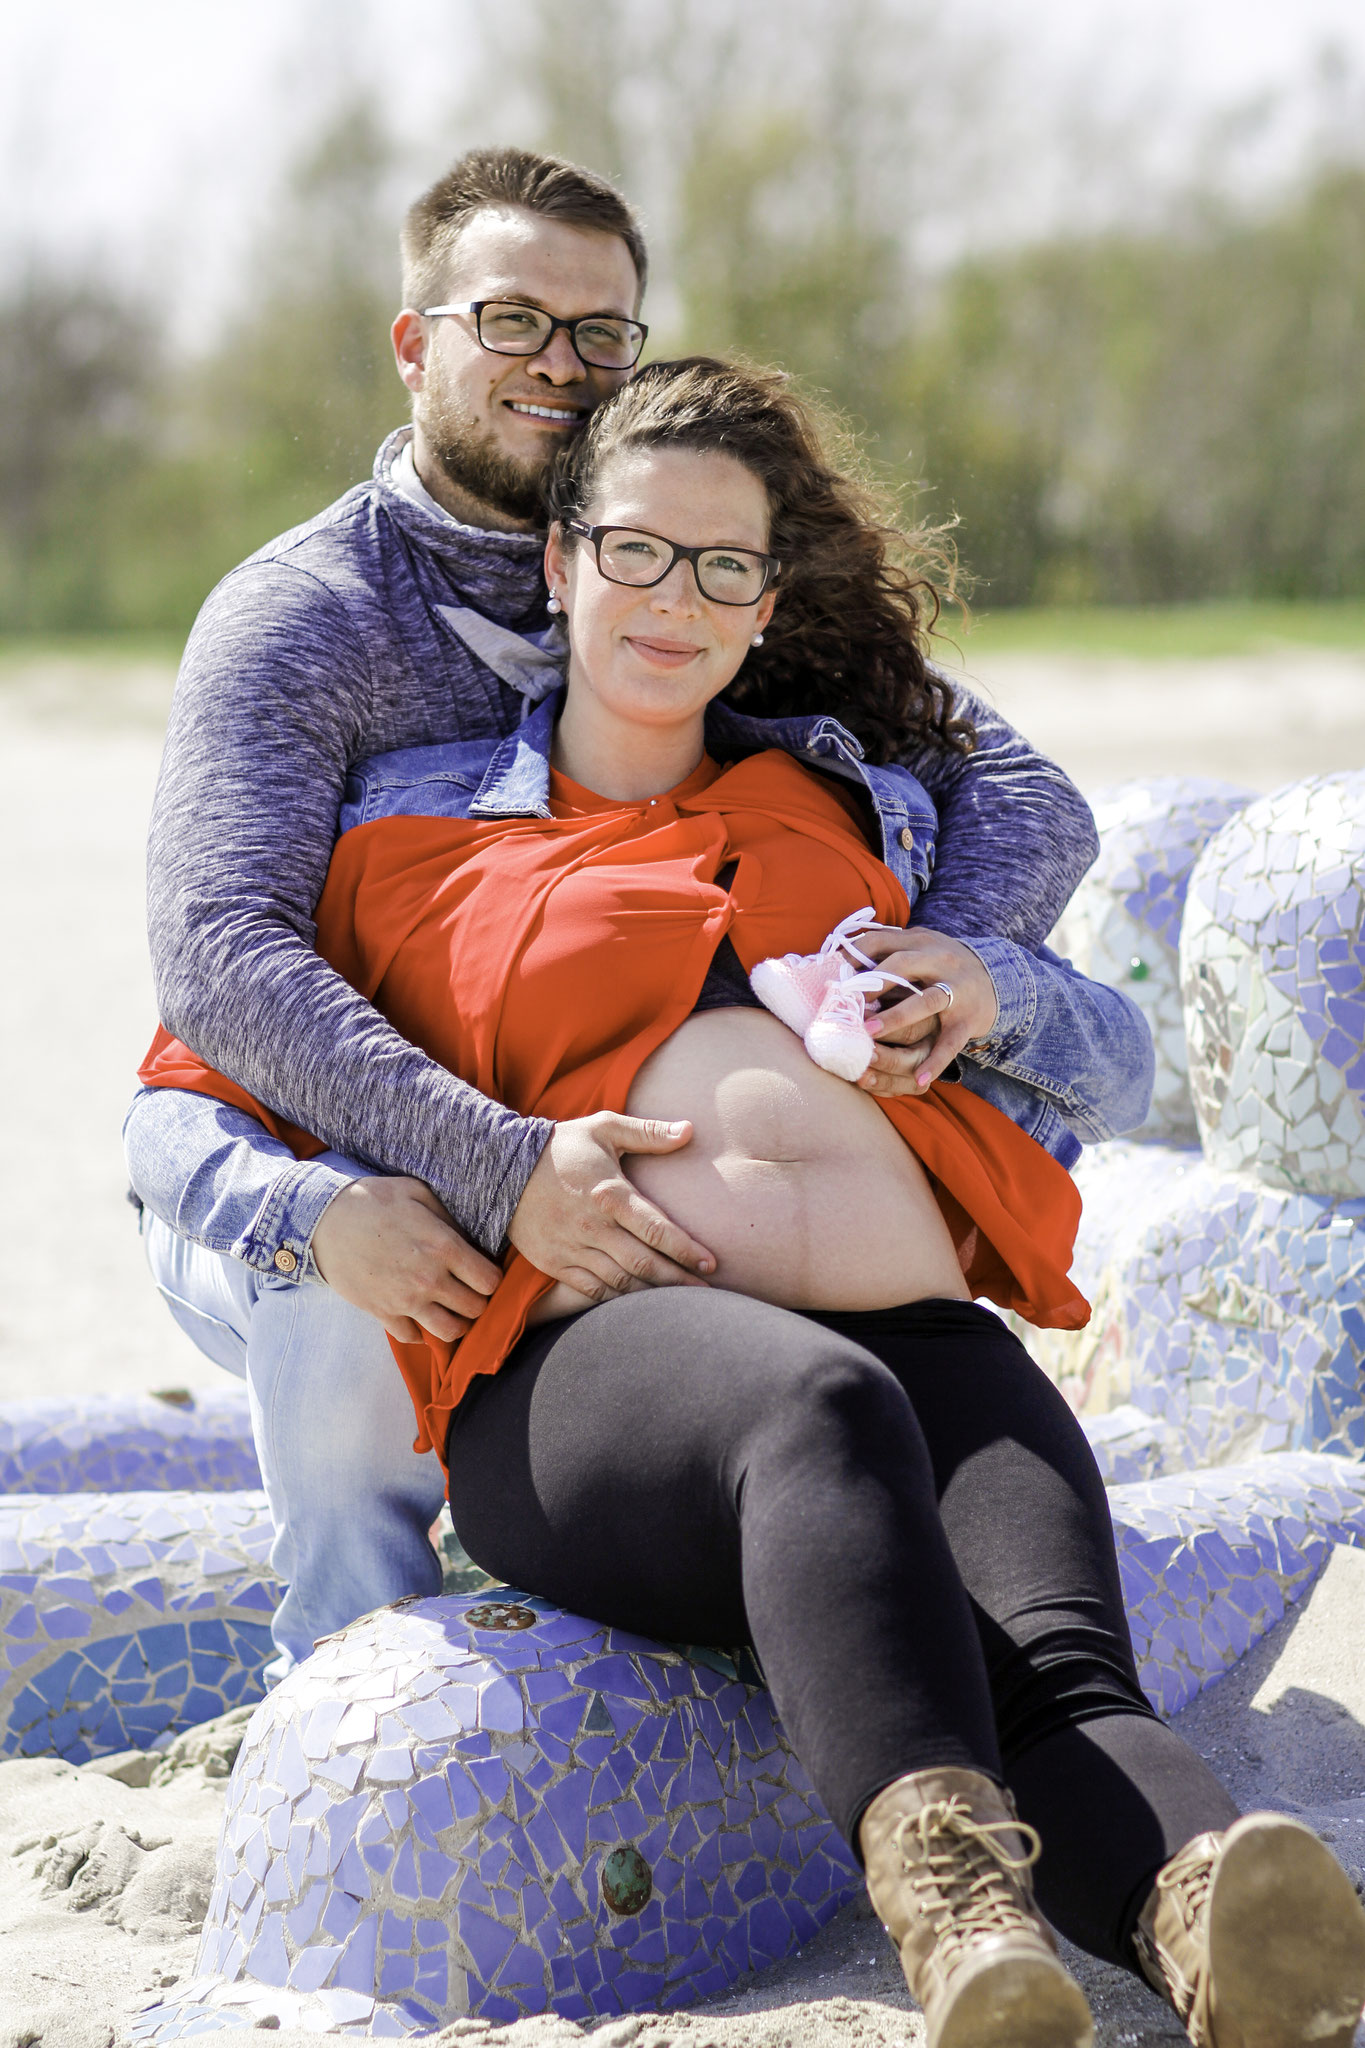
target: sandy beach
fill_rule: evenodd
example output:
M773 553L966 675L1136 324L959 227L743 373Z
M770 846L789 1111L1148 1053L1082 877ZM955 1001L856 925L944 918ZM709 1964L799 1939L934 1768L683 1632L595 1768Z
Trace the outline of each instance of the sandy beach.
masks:
M118 1127L156 1017L142 929L143 840L172 678L164 664L70 659L0 665L0 748L6 797L0 815L0 924L11 969L0 981L0 1056L7 1082L6 1172L0 1191L0 1398L218 1385L221 1377L172 1324L149 1284L125 1190ZM151 1768L147 1758L73 1768L52 1759L0 1764L0 2048L110 2048L136 2005L191 1972L226 1779L241 1724L192 1731ZM1268 789L1296 777L1365 762L1365 657L1288 650L1256 659L1157 663L1004 657L969 665L1003 710L1091 790L1129 775L1198 772ZM1365 1554L1338 1550L1311 1595L1224 1680L1188 1707L1178 1723L1245 1802L1300 1812L1329 1835L1354 1875L1365 1871ZM742 2048L921 2042L890 1948L866 1908L852 1908L796 1958L735 1994L676 2018L612 2021L593 2030L601 2048L664 2048L667 2042ZM1122 1973L1073 1955L1105 2048L1182 2041L1174 2016ZM441 2035L544 2048L581 2030L550 2018L497 2030L470 2020Z

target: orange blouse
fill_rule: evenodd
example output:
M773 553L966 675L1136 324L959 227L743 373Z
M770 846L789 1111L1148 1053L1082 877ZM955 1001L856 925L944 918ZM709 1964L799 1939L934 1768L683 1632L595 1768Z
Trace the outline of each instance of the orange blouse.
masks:
M717 947L727 933L745 970L772 954L815 951L836 923L870 901L880 923L905 925L910 909L901 885L871 851L836 788L776 749L721 768L708 759L679 786L652 801L610 802L552 774L550 819L383 818L353 828L338 842L317 912L318 951L428 1056L519 1113L561 1121L604 1109L621 1110L643 1061L691 1014ZM940 1081L923 1098L874 1099L929 1172L972 1290L1044 1327L1080 1328L1089 1307L1067 1277L1081 1202L1068 1172L1001 1112L961 1086ZM443 1450L450 1416L475 1375L497 1371L523 1331L530 1306L553 1283L513 1250L494 1295L463 1341L392 1345L419 1418L417 1447ZM246 1107L304 1158L322 1145L270 1113L161 1030L139 1074L145 1085L189 1088ZM728 889L715 876L734 863Z

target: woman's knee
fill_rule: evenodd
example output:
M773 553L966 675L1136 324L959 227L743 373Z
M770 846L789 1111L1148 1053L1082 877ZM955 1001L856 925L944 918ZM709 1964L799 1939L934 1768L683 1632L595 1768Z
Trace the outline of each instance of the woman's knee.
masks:
M760 1412L770 1432L780 1440L786 1457L813 1454L825 1461L839 1461L877 1470L889 1460L902 1469L921 1466L928 1476L928 1455L909 1399L892 1372L862 1346L799 1317L800 1331L776 1372L763 1372L754 1393L761 1399Z

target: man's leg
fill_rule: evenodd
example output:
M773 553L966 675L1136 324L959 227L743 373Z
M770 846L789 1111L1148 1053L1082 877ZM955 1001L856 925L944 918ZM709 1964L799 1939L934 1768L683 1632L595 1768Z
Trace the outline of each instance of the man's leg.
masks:
M278 1654L266 1674L274 1681L310 1652L316 1639L403 1595L438 1593L442 1572L428 1533L445 1497L436 1454L413 1452L414 1414L381 1325L320 1284L281 1284L241 1263L194 1245L146 1211L142 1232L153 1277L177 1322L207 1356L248 1382L254 1440L276 1534L270 1561L287 1588L271 1627Z

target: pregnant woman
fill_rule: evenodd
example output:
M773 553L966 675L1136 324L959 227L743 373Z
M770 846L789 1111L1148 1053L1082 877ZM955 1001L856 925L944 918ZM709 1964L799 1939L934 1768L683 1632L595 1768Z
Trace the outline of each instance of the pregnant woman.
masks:
M914 778L885 762L888 732L919 728L961 745L950 701L917 652L921 597L779 380L700 361L651 366L595 415L559 475L546 572L568 632L568 681L510 740L405 751L357 770L317 919L320 950L426 1051L521 1114L546 1117L566 1157L609 1157L619 1113L659 1120L660 1152L631 1158L630 1177L712 1252L709 1285L618 1293L624 1275L586 1269L552 1281L512 1239L501 1286L461 1344L395 1345L426 1441L444 1453L460 1541L487 1571L605 1621L669 1640L754 1644L793 1744L856 1853L937 2048L1080 2048L1091 2019L1042 1915L1086 1949L1144 1974L1209 2048L1349 2043L1365 1992L1365 1919L1343 1872L1311 1832L1278 1815L1243 1818L1203 1764L1149 1709L1134 1669L1104 1491L1080 1426L981 1294L1039 1323L1077 1327L1087 1310L1066 1277L1079 1203L1062 1163L1073 1137L1138 1119L1149 1067L1143 1026L1122 997L1000 940L916 956L983 1015L983 1044L918 1098L884 1099L825 1070L751 991L756 981L797 1025L824 995L825 1039L865 1048L867 980L837 982L845 949L822 941L868 909L878 928L855 942L891 977L909 964L897 937L932 866L933 810ZM143 1079L247 1100L163 1037ZM770 627L774 654L746 681L745 654Z

